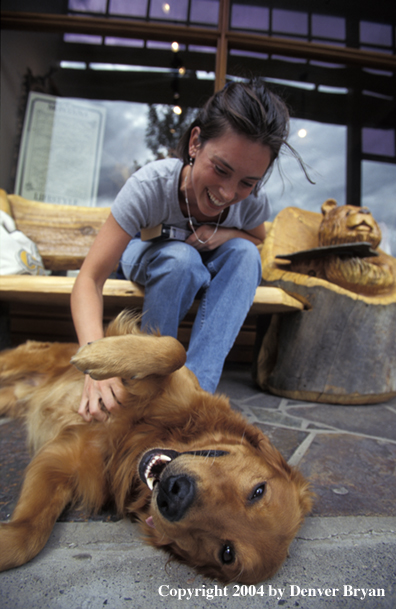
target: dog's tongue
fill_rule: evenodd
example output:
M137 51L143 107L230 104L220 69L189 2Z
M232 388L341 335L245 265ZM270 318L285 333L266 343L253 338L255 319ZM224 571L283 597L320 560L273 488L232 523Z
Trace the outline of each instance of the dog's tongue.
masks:
M145 520L147 521L145 521L148 526L152 528L156 528L155 527L152 516L150 516Z

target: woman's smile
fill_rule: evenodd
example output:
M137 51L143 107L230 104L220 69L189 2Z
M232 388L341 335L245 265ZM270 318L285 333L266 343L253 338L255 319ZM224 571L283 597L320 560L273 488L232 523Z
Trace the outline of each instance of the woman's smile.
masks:
M225 202L225 203L221 201L218 200L213 193L210 192L208 188L207 190L207 194L210 201L215 207L222 208L230 204L231 203Z

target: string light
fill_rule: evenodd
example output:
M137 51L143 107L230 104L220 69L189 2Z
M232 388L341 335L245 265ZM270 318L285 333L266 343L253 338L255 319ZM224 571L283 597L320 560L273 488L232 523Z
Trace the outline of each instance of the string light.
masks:
M306 129L303 128L298 131L298 136L301 138L305 138L307 134L307 133Z
M176 115L180 115L182 112L182 110L180 106L175 106L173 107L173 111Z

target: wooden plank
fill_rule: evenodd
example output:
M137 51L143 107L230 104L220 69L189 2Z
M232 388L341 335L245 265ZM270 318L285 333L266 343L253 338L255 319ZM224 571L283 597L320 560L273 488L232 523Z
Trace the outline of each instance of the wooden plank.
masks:
M226 37L226 33L228 28L230 8L230 0L220 0L219 11L219 17L220 35L217 41L216 66L215 67L215 92L220 91L226 83L227 62L228 46Z
M49 270L66 270L79 269L100 229L110 212L110 208L72 206L66 205L60 205L27 200L17 195L8 195L7 197L14 220L18 229L35 242L42 258L45 268Z
M0 285L0 300L7 302L26 302L38 304L67 305L70 299L70 295L75 281L75 277L43 276L17 275L1 276ZM250 312L254 314L262 314L280 312L290 312L304 309L304 305L298 299L294 298L281 289L276 287L261 286L257 288L255 299ZM105 305L112 306L142 306L142 301L144 297L144 291L142 287L127 280L109 279L105 284L103 293Z
M28 340L68 342L78 342L71 316L70 307L66 306L37 305L26 303L12 303L10 307L10 345L16 346ZM256 316L249 315L226 360L232 362L252 364L256 332ZM179 327L178 338L186 349L189 343L194 316L190 311ZM117 309L105 309L104 320L105 325L118 314L123 307Z
M256 291L254 301L250 310L251 314L288 313L289 312L300 311L304 309L304 305L303 302L292 296L282 289L266 286L259 286Z

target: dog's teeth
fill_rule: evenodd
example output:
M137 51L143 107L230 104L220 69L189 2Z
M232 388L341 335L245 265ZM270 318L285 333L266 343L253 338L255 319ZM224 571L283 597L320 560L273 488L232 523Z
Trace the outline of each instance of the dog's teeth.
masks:
M168 462L172 460L169 456L161 454L162 455L155 455L150 461L146 469L146 474L145 472L146 479L146 483L149 489L152 491L157 480L157 478L151 474L154 466L158 464L163 464L164 462Z

